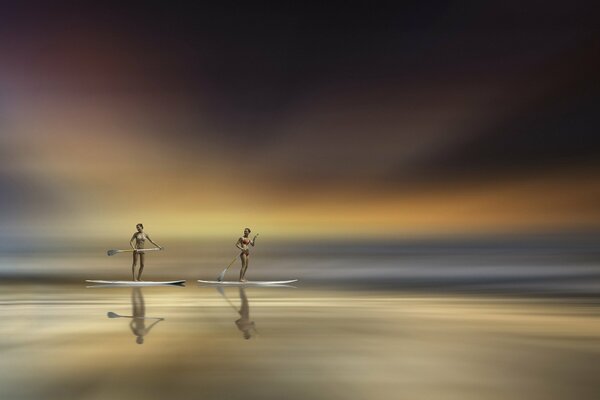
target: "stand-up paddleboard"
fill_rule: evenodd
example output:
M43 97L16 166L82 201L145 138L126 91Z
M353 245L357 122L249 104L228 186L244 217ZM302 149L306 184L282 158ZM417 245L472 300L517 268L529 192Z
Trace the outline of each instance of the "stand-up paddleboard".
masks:
M199 283L209 285L219 285L240 286L249 286L253 285L258 286L281 285L292 284L290 283L298 282L298 278L293 280L277 281L248 281L244 282L234 281L214 281L198 280Z
M96 280L86 280L86 282L91 283L102 285L113 286L154 286L177 285L181 285L185 284L185 280L163 281L118 281Z

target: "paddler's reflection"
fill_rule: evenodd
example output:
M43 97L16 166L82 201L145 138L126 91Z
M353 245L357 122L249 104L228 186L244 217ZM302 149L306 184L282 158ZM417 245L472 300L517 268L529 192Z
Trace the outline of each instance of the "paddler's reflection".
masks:
M133 287L131 295L132 309L132 315L129 316L125 315L120 315L113 312L108 312L107 315L110 318L131 318L130 325L131 332L136 336L136 343L140 344L144 344L144 338L157 323L164 320L164 318L152 317L145 317L145 303L141 288L137 287ZM147 325L147 320L155 320L149 325Z
M239 294L241 302L241 306L238 312L240 314L241 318L235 321L235 323L239 330L243 332L244 339L250 339L252 335L252 331L255 330L255 323L250 320L249 309L249 304L248 299L246 295L244 287L239 287Z
M239 293L241 304L239 310L229 299L226 295L222 287L217 287L218 291L231 306L233 308L240 314L240 318L235 321L237 328L242 332L244 339L250 339L256 331L256 329L254 321L251 321L249 313L250 313L249 302L244 287L239 287Z

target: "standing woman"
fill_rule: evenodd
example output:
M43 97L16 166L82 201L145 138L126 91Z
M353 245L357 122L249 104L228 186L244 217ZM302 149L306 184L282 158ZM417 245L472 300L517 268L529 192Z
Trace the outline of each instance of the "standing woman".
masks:
M144 249L144 245L146 238L150 242L157 247L162 250L162 247L153 241L143 230L143 225L144 224L140 223L136 225L137 232L134 233L130 241L130 246L134 249L133 254L132 272L132 276L134 281L140 281L141 277L144 267L145 253L139 249ZM140 260L140 267L138 273L137 280L135 277L135 268L137 264L138 256Z
M240 257L242 266L241 266L239 282L246 282L245 275L248 267L249 257L250 254L248 245L255 246L255 240L258 235L257 233L251 241L248 237L251 232L250 228L245 228L243 236L239 238L236 244L236 247L241 250Z

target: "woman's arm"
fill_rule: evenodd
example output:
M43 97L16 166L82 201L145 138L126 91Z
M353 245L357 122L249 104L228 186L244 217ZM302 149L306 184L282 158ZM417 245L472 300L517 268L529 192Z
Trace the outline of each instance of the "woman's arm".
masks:
M244 251L243 247L241 246L242 240L242 238L240 237L237 242L235 246L239 249L239 250Z
M147 235L145 235L148 240L154 245L160 249L162 249L162 247L156 243L146 234Z
M150 325L145 329L145 334L148 334L153 327L158 323L164 320L163 318L157 318L157 320Z
M255 241L259 234L256 234L250 243L254 248L255 245Z
M135 232L130 240L130 244L131 248L135 250L134 244L136 237L136 235Z

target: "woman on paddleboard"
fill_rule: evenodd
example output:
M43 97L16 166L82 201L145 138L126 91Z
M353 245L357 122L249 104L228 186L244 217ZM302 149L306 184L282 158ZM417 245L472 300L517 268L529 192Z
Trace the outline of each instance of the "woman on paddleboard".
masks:
M137 232L135 232L130 240L130 246L134 249L133 254L132 272L132 276L134 281L141 281L141 277L144 267L145 253L139 249L144 249L144 244L146 239L152 243L153 245L162 250L162 247L153 241L143 230L143 224L139 222L136 226ZM139 257L140 263L140 267L138 273L137 280L135 277L135 268L137 263Z
M240 276L239 281L242 282L246 282L245 276L249 261L249 256L250 254L249 249L249 245L255 247L255 240L258 235L257 233L251 241L248 236L251 232L250 228L245 228L243 236L238 239L236 246L241 252L240 254L241 264Z

